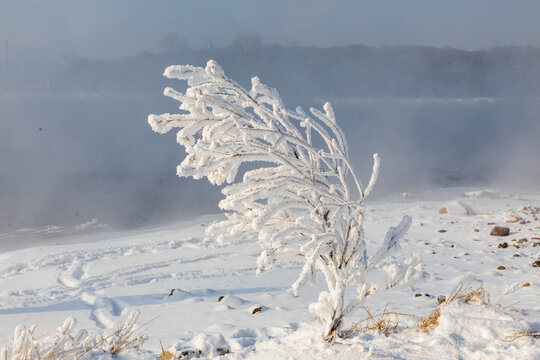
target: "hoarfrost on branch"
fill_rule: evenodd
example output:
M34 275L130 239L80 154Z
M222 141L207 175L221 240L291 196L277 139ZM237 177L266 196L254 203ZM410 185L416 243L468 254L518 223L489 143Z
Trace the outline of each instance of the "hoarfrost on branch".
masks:
M363 229L364 213L363 201L373 188L379 172L379 157L375 153L373 170L368 185L364 187L352 168L344 133L336 123L334 111L330 103L324 104L323 111L311 108L309 114L299 107L294 112L285 107L277 91L261 83L257 77L252 78L252 88L248 91L228 78L217 63L211 59L205 68L190 66L169 66L163 74L168 78L186 80L189 86L185 95L171 88L165 88L164 94L180 102L181 114L149 115L148 120L154 131L164 133L178 127L177 142L185 147L187 155L177 169L178 175L198 179L205 177L214 185L228 184L222 191L225 197L219 204L228 219L209 226L206 233L216 236L218 241L225 242L253 233L257 234L262 251L257 261L257 275L269 269L279 262L302 259L304 264L299 276L291 286L294 294L320 270L324 276L328 289L320 294L318 301L309 308L323 324L325 340L332 343L339 332L344 316L351 314L365 299L379 289L392 288L417 278L422 272L417 260L387 269L384 285L365 284L365 274L369 268L373 268L399 247L399 242L411 224L411 218L406 215L397 227L388 230L380 250L370 260L367 255ZM235 182L239 168L244 163L254 163L260 167L245 172L241 181ZM357 295L349 304L344 303L345 290L352 285L356 287Z

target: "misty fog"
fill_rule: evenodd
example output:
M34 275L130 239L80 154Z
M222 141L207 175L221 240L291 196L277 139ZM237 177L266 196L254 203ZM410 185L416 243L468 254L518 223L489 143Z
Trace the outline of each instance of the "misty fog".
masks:
M183 91L185 84L164 79L161 74L167 65L188 63L202 67L212 57L220 63L229 77L247 87L251 76L259 76L262 82L278 89L287 107L321 107L325 101L333 102L338 123L347 133L352 162L367 183L374 151L381 155L381 171L374 198L439 187L501 187L513 190L540 188L540 151L540 48L518 46L491 47L474 51L426 46L310 46L302 45L293 34L288 37L296 42L285 45L269 44L256 32L240 32L229 44L195 46L185 35L171 36L165 30L147 50L106 59L72 53L52 59L7 57L7 42L2 52L0 86L0 234L23 228L53 225L70 227L95 219L114 228L133 228L188 219L198 215L218 212L219 189L205 180L181 179L174 174L184 155L183 149L175 141L175 134L160 135L152 132L147 122L148 113L176 112L179 104L163 96L162 89L167 85Z

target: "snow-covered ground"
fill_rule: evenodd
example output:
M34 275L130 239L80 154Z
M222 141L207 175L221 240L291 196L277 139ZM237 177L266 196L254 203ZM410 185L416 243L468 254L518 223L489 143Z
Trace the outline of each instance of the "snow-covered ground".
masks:
M355 359L540 359L539 339L529 336L510 341L507 337L519 330L540 331L540 267L532 267L540 258L540 192L513 193L462 189L446 189L414 193L367 203L366 233L369 250L374 251L388 227L397 224L404 214L412 215L413 224L396 257L405 258L416 252L421 255L426 277L412 286L370 297L365 305L374 314L387 310L416 316L401 315L399 320L402 330L388 336L375 331L362 332L329 346L322 341L312 314L307 310L325 284L321 281L304 289L297 298L287 291L302 267L298 262L282 265L256 278L256 259L261 249L252 237L224 246L204 236L204 228L222 215L204 217L190 222L129 232L113 232L95 222L67 231L53 228L26 230L0 235L3 252L0 256L0 346L11 346L9 338L18 324L37 324L35 336L52 335L68 316L77 319L76 329L87 329L89 334L112 334L134 308L140 310L139 324L149 323L142 329L148 338L143 348L159 355L162 346L178 352L203 350L203 356L217 356L216 348L231 349L226 358ZM443 308L438 327L427 333L415 329L416 322L437 307L437 297L448 294L463 280L474 288L480 285L491 294L489 306L457 301ZM510 227L510 235L503 237L489 235L495 225ZM350 323L365 319L368 313L360 311ZM515 283L517 291L497 298Z

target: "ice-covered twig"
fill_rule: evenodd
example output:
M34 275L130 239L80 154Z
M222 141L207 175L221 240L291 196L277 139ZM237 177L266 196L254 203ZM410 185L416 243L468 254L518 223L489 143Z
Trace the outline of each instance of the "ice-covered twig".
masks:
M319 270L325 278L328 288L310 308L320 319L324 327L324 336L328 342L333 342L342 322L346 288L353 286L364 289L364 274L371 264L380 260L399 247L398 243L412 223L406 216L398 227L390 229L379 252L370 261L367 256L363 230L364 200L371 192L379 175L380 159L375 153L373 169L368 186L364 188L351 163L344 133L337 124L334 110L329 102L324 104L323 111L311 107L310 115L300 108L293 111L286 108L277 91L261 83L257 76L252 79L250 91L245 89L227 77L216 61L210 60L204 68L187 65L170 66L164 72L165 77L187 81L188 87L184 95L170 88L165 89L165 94L179 101L181 114L149 115L148 121L154 131L164 133L178 127L177 142L186 148L187 156L177 168L178 175L198 179L205 177L215 185L229 184L221 190L226 197L219 204L228 218L207 228L207 234L216 236L218 241L224 242L252 233L256 234L263 250L257 261L257 276L281 261L301 259L305 264L292 290L295 294ZM240 165L253 162L258 168L246 171L241 180L237 180ZM365 295L359 293L355 303Z

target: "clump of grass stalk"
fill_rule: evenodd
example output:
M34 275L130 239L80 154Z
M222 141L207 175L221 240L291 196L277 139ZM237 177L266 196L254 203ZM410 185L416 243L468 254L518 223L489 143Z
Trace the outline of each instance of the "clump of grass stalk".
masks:
M540 331L537 331L532 329L529 329L525 330L519 330L511 331L513 332L505 337L504 341L509 342L511 342L521 338L527 338L540 339Z
M438 304L438 306L424 319L418 323L417 328L428 333L439 325L439 318L441 315L444 308L449 305L457 301L461 301L465 303L471 303L483 305L490 305L489 294L481 285L474 289L468 284L467 285L462 279L455 288L450 293L445 300Z
M158 358L161 360L176 360L176 358L175 354L167 350L165 350L161 341L160 339L161 351Z
M407 317L416 319L416 315L410 314L400 313L392 311L388 311L386 306L381 313L375 313L371 310L365 307L363 309L368 317L354 324L340 333L340 337L347 338L362 332L375 331L385 334L386 336L408 328L400 319L407 318Z
M12 348L11 352L5 347L0 352L0 360L79 360L89 353L94 352L108 353L115 356L129 349L141 349L145 337L139 333L147 326L150 321L139 327L135 328L135 323L140 313L137 309L130 313L123 326L113 333L106 337L99 336L91 338L86 330L80 330L75 336L71 334L75 326L76 321L72 318L66 319L61 327L57 329L56 335L38 338L34 334L36 324L28 328L22 325L16 327L12 340Z

